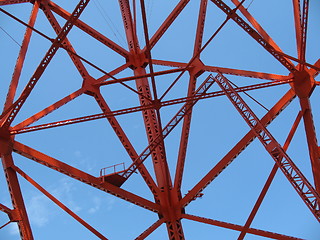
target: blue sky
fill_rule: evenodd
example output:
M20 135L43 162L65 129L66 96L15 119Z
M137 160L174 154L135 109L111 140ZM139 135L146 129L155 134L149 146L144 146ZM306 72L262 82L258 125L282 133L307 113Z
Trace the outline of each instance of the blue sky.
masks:
M134 239L158 219L156 214L93 188L22 157L14 153L15 163L46 189L110 240ZM242 225L244 224L274 164L272 159L256 139L230 166L203 191L204 196L191 203L186 209L187 213ZM101 168L123 162L128 166L131 161L107 121L99 120L18 135L16 140L97 177ZM250 129L227 98L223 96L200 101L194 108L182 191L185 195ZM312 240L319 240L320 232L319 224L283 175L279 171L251 227ZM201 55L201 60L207 65L286 75L288 71L231 20L226 25ZM84 228L23 179L19 178L35 239L98 239ZM81 87L82 79L64 50L60 48L13 123L14 125ZM192 58L195 31L197 23L199 0L192 0L151 52L154 59L187 63ZM254 0L248 9L285 53L296 57L295 36L291 0L273 1ZM80 18L127 50L121 16L117 1L92 0ZM19 48L18 43L23 38L24 27L1 12L0 25L15 41L10 38L4 31L0 31L1 67L0 76L2 86L0 90L0 104L3 105ZM112 70L125 62L123 58L74 27L68 37L78 54L106 71ZM101 112L93 97L83 95L40 120L37 124L67 119ZM186 239L237 239L239 232L182 219ZM141 112L116 117L139 154L147 145ZM19 94L50 46L50 42L34 33L18 90ZM303 124L301 123L287 152L307 178L312 181L311 172ZM320 4L310 0L310 10L307 47L307 61L313 64L319 57L320 20L319 16ZM113 84L101 88L104 97L113 110L139 105L137 95L120 85ZM151 37L179 1L175 0L145 0ZM299 102L295 99L268 128L278 141L283 144L299 109ZM289 88L287 85L253 91L248 94L270 109ZM209 0L204 35L205 42L225 19L225 15ZM167 138L165 143L169 167L173 176L179 145L181 123ZM123 185L124 189L151 200L152 196L140 175L135 174ZM185 97L189 76L186 72L165 99ZM27 3L2 8L27 22L32 5ZM0 231L0 240L19 240L16 224L12 223ZM41 11L35 27L52 38L56 36ZM158 91L160 96L178 74L156 77ZM11 207L10 198L7 189L4 174L0 172L1 203ZM264 80L234 76L226 76L238 86L267 82ZM162 121L164 126L179 109L181 104L161 108ZM311 97L316 130L319 136L318 120L320 112L316 104L319 100L319 90L317 88ZM267 111L245 95L241 95L260 118ZM166 227L162 225L146 239L158 240L167 238ZM56 3L71 12L78 2L57 0ZM138 12L138 34L140 45L144 47L144 40L139 10ZM102 73L85 64L93 78L102 77ZM118 74L117 78L133 75L130 69ZM0 213L0 226L9 220L4 213ZM267 239L248 234L246 240ZM210 73L205 73L197 80L199 85ZM164 66L154 66L156 71L165 70ZM152 164L149 158L145 165L151 170ZM214 85L209 91L219 91L218 85ZM252 0L246 0L243 6L248 7ZM65 21L57 17L62 26ZM127 82L132 88L135 82ZM225 1L230 6L232 1Z

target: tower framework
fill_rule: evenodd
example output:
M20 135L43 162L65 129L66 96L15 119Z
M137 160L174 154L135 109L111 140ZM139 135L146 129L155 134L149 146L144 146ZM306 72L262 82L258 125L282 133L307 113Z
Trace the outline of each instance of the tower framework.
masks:
M317 239L320 234L320 153L317 138L317 121L320 113L316 106L319 99L318 78L320 67L318 40L320 36L319 4L308 0L263 1L235 0L178 0L174 1L132 0L105 1L101 0L0 0L1 28L1 103L3 107L0 120L0 152L2 164L0 207L0 238L29 240L38 239L214 239ZM16 225L19 232L17 236L13 230Z

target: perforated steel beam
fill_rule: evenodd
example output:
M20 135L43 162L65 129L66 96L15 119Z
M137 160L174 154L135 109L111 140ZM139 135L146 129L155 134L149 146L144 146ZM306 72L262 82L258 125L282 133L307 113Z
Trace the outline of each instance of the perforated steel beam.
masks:
M230 18L237 24L255 40L267 51L273 56L286 68L291 72L293 73L297 71L297 70L293 64L280 54L278 52L275 48L256 31L247 23L232 9L221 0L210 0L218 7Z
M19 230L21 239L24 240L34 240L28 216L24 202L17 175L14 169L14 164L11 153L11 143L0 140L1 148L2 148L0 154L2 160L2 164L10 194L12 203L14 210L14 218L11 220L18 223ZM3 151L5 147L3 145L7 146L10 145L8 150Z
M26 86L20 97L1 115L2 127L7 129L13 121L20 110L22 106L40 78L49 64L53 57L68 34L72 28L75 21L78 19L90 0L81 0L78 4L69 19L65 24L61 30L59 34L53 42L51 46L42 60Z
M246 148L256 137L253 130L251 130L219 161L191 190L184 196L180 203L182 206L186 206L217 177L218 177L221 172ZM270 110L260 121L266 126L272 122L285 108L292 101L295 96L294 90L289 90Z
M242 226L235 224L225 222L207 218L197 216L188 214L183 214L182 216L183 218L195 221L212 225L225 228L228 229L237 230L235 231L240 231L244 228ZM275 233L258 229L252 228L248 228L248 233L268 238L282 240L302 240L302 239Z
M216 80L219 85L247 123L254 132L256 136L260 141L263 145L267 151L277 164L301 198L319 222L320 222L320 196L302 173L297 167L284 150L253 112L240 96L239 94L235 92L233 88L227 79L220 73L216 78Z
M52 169L89 185L96 188L109 193L115 196L139 206L145 208L154 212L159 212L160 210L158 205L150 201L129 192L106 182L101 181L101 179L93 176L89 174L58 160L38 151L19 142L15 141L13 147L13 151L27 158Z

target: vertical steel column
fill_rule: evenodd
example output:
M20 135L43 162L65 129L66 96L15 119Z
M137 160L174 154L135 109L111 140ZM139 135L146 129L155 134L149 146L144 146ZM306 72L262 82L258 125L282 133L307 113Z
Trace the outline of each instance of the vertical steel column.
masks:
M316 133L312 113L311 107L310 103L309 98L302 98L300 99L300 103L303 113L303 117L306 135L311 163L314 181L316 190L320 195L320 156Z
M320 156L316 133L315 129L315 125L313 119L311 106L310 101L310 97L315 87L315 79L311 76L309 71L305 71L303 67L302 69L294 74L293 82L293 86L296 94L299 98L301 109L303 113L303 117L306 135L311 163L316 190L320 193Z
M163 210L159 217L164 217L166 224L170 240L179 240L184 239L181 222L174 209L178 204L178 200L177 196L172 194L172 182L167 162L163 139L162 138L160 144L156 147L152 153L152 160L158 186L160 190L159 199ZM147 74L145 68L148 62L146 58L145 52L140 49L131 13L129 1L127 0L119 0L120 8L124 24L130 55L129 60L135 76ZM162 136L162 129L160 120L160 116L157 116L160 105L157 104L157 101L153 101L155 109L151 109L142 111L144 122L149 144L151 144L158 136ZM151 103L146 98L151 99L155 99L151 94L150 86L147 78L136 79L136 85L138 92L142 94L139 97L141 107Z
M196 58L193 62L194 67L189 71L190 77L187 96L190 97L194 94L196 85L197 79L203 72L202 68L201 68L203 64L200 60L200 56L203 36L204 26L206 14L208 0L201 0L199 10L197 29L195 41L194 46L193 58ZM176 170L174 182L174 186L175 190L181 199L181 187L186 156L189 136L191 122L192 116L192 108L190 111L184 118L180 140L180 143L177 163L176 166Z
M13 168L14 164L12 157L12 143L11 139L3 137L3 134L0 138L0 154L5 175L7 182L12 203L15 213L15 219L11 220L18 223L20 234L22 240L34 240L30 225L24 202L21 191L19 182L16 173Z
M157 146L151 154L152 156L153 163L158 185L161 192L169 191L172 187L171 179L167 162L166 157L164 146L163 139L160 139L161 143ZM161 126L157 120L156 111L152 109L142 111L145 125L145 129L147 134L149 144L153 142L159 135L162 135ZM136 80L137 89L142 95L152 99L149 84L147 78L145 78ZM134 70L134 75L143 75L147 73L144 68L140 67ZM141 106L144 106L150 103L146 99L140 96L139 96Z

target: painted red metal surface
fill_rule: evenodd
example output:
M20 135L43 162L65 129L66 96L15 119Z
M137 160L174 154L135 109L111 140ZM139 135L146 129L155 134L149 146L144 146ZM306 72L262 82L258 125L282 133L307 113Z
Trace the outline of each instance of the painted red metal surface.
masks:
M227 79L223 75L219 74L216 78L217 82L222 89L250 127L252 129L253 129L256 136L261 142L266 149L273 158L279 167L283 172L302 199L315 216L320 223L320 196L307 179L298 168L286 153L286 152L280 145L272 135L263 125L257 117L239 95L239 94L235 92L232 86Z
M127 47L122 46L106 34L99 31L88 22L79 20L93 0L76 0L73 13L53 1L47 0L0 0L0 13L26 28L5 100L0 120L0 153L4 173L8 187L13 209L0 202L0 214L7 214L10 221L0 227L0 231L13 221L18 224L21 239L26 240L34 239L20 181L19 175L99 239L109 239L68 207L24 171L14 159L15 153L36 163L156 214L157 219L135 239L145 239L152 235L161 225L165 225L169 240L189 239L184 228L184 220L189 220L238 232L238 239L244 239L248 233L269 239L302 239L256 228L251 226L274 179L279 168L315 218L320 222L320 153L311 104L311 97L319 84L316 80L320 65L320 59L313 64L307 62L307 35L310 7L309 1L292 0L293 20L295 29L297 58L288 54L280 48L244 5L245 1L232 0L233 7L227 5L227 1L217 0L199 0L192 48L190 58L184 62L153 58L155 49L174 25L176 20L187 10L192 1L188 0L180 0L167 15L160 25L153 32L149 28L149 15L145 1L118 0ZM202 192L256 139L260 140L261 144L273 159L275 163L260 193L242 225L189 214L187 207L194 201L207 196ZM112 172L107 172L108 166L103 166L96 176L40 151L16 139L23 134L31 134L46 129L72 125L81 129L81 123L92 121L104 118L131 162L120 170L111 164ZM203 100L213 101L217 97L228 98L251 129L232 148L187 191L182 188L184 180L190 142L193 118L197 113L197 108ZM283 74L264 72L253 70L214 66L206 63L203 59L207 49L230 22L236 25L280 65L287 71ZM28 117L19 118L34 90L55 58L58 50L65 53L81 80L77 89ZM109 49L124 61L110 70L106 70L104 65L82 56L69 35L74 28ZM261 119L239 94L277 86L286 86L287 90L273 105ZM300 122L304 122L304 128L310 161L312 181L310 183L287 153L288 147L295 135ZM23 80L21 76L28 52L32 46L32 36L37 34L50 43L50 47L18 96L18 86ZM101 109L99 113L44 123L40 121L61 109L65 105L71 104L82 97L89 98ZM296 97L300 110L282 147L267 128ZM105 88L119 85L135 96L134 102L114 110L109 95L104 93ZM133 139L118 116L128 116L132 113L139 113L144 129L144 139ZM204 37L206 21L210 14L209 7L214 7L226 18L208 37ZM126 182L134 181L134 173L138 173L147 186L151 199L126 188ZM24 6L28 4L33 6L28 22L10 12L6 5ZM180 133L175 137L178 148L174 163L168 152L167 140L180 127ZM48 28L52 29L53 38L37 28L36 22L40 11L48 21ZM236 87L224 75L249 79L249 83ZM187 81L185 94L170 95L181 81ZM174 114L164 117L163 110L170 107L177 107ZM163 87L161 77L165 77L171 81ZM213 112L218 118L220 113L208 108L205 113ZM101 74L96 78L91 72L92 68ZM145 148L137 147L139 141L146 143ZM222 90L213 87L218 84ZM211 73L219 73L215 78Z

